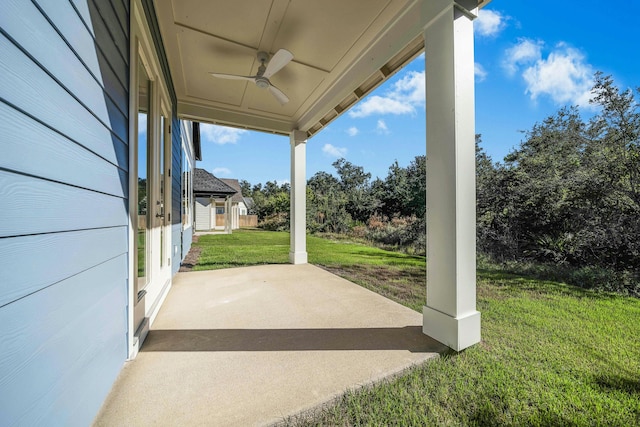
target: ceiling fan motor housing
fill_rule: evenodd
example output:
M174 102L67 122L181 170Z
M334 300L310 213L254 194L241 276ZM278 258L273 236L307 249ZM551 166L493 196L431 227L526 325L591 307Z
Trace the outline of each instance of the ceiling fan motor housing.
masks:
M267 78L261 76L257 76L255 79L255 81L256 85L260 88L267 88L270 86L270 82L269 81Z

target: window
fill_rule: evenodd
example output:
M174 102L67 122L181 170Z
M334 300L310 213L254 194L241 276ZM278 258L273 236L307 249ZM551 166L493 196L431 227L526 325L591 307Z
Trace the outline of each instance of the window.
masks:
M137 291L144 289L149 282L149 270L148 259L150 234L151 226L148 207L150 196L150 179L149 169L150 137L151 121L147 119L152 112L152 83L142 60L138 57L137 88L137 101L138 111L136 119L137 133L137 193L136 197L137 209L137 237L135 241L136 248L137 280Z
M216 207L216 214L219 215L224 215L225 212L225 208L223 207Z
M182 218L183 230L193 225L193 202L192 198L193 190L193 168L192 166L188 148L186 146L186 141L183 135L182 158Z

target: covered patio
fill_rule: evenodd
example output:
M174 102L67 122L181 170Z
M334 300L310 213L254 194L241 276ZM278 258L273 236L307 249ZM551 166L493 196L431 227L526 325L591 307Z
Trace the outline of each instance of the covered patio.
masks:
M446 346L422 334L422 315L312 265L305 264L261 266L203 272L178 273L167 298L159 313L137 358L125 366L93 425L98 426L131 425L206 425L245 426L271 424L329 401L347 390L371 383L398 373L445 350Z
M170 91L174 93L178 116L184 119L261 131L287 136L290 142L291 224L290 260L292 264L306 264L306 146L309 139L391 77L404 66L424 53L426 98L428 291L423 313L423 332L458 351L480 342L480 313L476 310L475 267L475 128L473 19L490 0L375 0L349 1L277 0L261 2L249 1L147 1L147 16L151 18L150 33L158 39L160 58Z
M120 425L216 423L211 412L224 414L225 423L266 422L315 404L348 388L390 374L448 347L458 351L480 342L480 314L476 309L475 228L474 19L488 0L80 0L61 2L39 1L9 2L0 22L1 121L7 134L0 177L8 199L2 230L4 272L1 309L2 336L0 425L87 425L94 417L118 374L122 372L98 419L98 424ZM427 186L427 296L422 316L306 264L306 146L308 141L409 63L425 55ZM191 121L279 134L290 145L291 225L289 259L292 265L207 273L175 274L191 243L193 194L190 173L199 154ZM44 209L24 208L35 197Z

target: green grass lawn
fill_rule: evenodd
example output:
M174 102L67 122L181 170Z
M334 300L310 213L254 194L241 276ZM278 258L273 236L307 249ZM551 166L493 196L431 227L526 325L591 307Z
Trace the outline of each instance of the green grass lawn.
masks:
M348 392L333 405L301 418L285 420L287 425L423 425L586 426L640 426L640 299L583 290L558 283L505 273L496 268L478 270L478 308L482 314L482 342L460 353L450 353L408 371L401 376L374 386ZM425 261L421 259L340 240L330 240L309 236L308 241L309 261L419 311L425 300ZM266 263L287 263L289 234L257 231L240 231L230 235L203 236L198 243L203 249L197 270Z

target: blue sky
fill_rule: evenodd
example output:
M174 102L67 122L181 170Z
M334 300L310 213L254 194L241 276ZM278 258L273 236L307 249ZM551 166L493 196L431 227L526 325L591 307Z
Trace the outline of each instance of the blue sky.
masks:
M526 0L493 0L481 13L475 24L476 96L476 132L482 134L484 148L494 161L499 161L523 140L523 132L566 105L579 105L584 116L589 117L594 111L588 102L594 72L599 71L612 76L618 86L624 88L640 86L640 28L636 21L640 13L640 0L614 3L591 0L576 1ZM417 155L425 155L424 59L422 55L358 104L307 142L307 178L319 171L335 172L331 164L340 156L363 168L375 177L385 178L389 167L396 159L404 167ZM286 137L209 125L202 127L203 161L197 164L220 177L244 179L254 184L272 181L284 182L289 180L289 141Z

